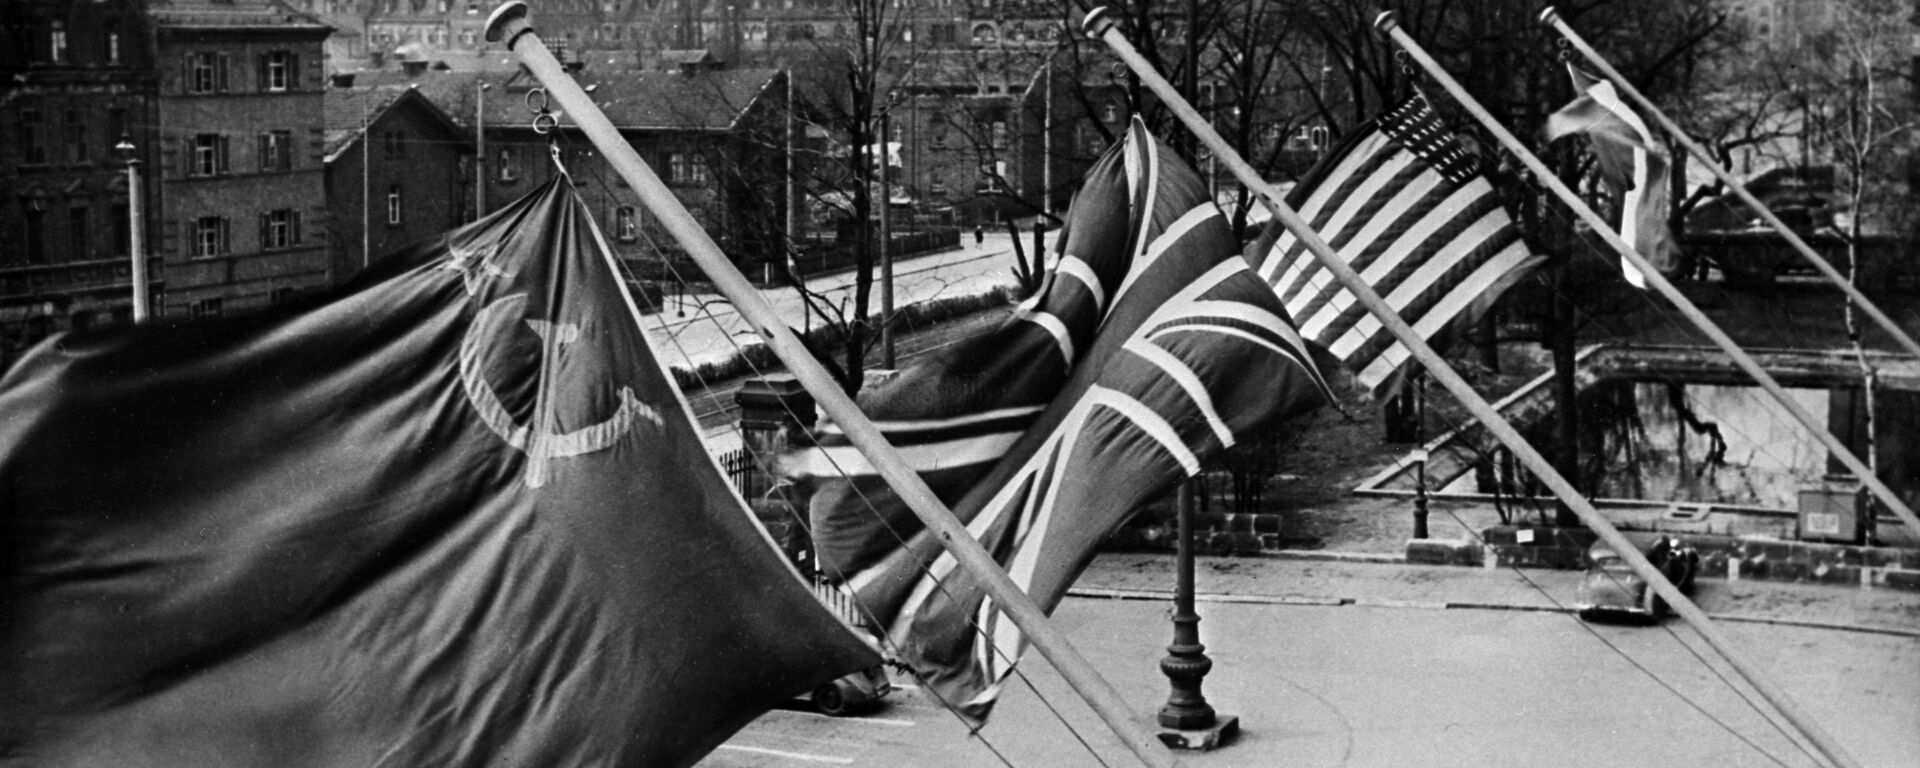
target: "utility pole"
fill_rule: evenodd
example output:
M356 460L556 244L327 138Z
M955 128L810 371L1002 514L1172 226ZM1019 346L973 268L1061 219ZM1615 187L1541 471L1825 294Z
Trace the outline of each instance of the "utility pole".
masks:
M140 161L128 136L124 134L115 149L124 156L127 175L132 294L131 303L133 322L137 324L145 321L150 314L149 299L149 282L144 233L144 192L141 185L139 169Z
M476 138L476 153L474 189L474 221L484 217L486 213L486 177L487 157L485 133L485 94L491 88L490 83L479 81L476 88L475 128Z
M880 117L880 135L878 144L880 208L879 217L879 237L882 275L881 298L882 307L881 330L884 366L888 369L897 369L897 362L893 329L894 295L893 259L891 250L890 191L889 176L891 156L889 148L891 141L891 126L890 111L893 99L890 98Z

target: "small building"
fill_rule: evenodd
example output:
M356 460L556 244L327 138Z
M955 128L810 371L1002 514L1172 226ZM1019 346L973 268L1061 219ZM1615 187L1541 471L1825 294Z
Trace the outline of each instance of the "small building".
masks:
M326 92L326 197L332 213L329 240L333 281L340 282L374 261L412 243L432 237L475 218L471 180L474 149L470 132L410 84L340 88L338 79Z

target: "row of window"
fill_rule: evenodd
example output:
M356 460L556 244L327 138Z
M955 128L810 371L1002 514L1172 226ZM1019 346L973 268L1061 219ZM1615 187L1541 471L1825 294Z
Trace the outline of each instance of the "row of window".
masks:
M202 95L234 92L233 77L234 65L231 54L215 51L199 51L185 54L182 72L182 88L185 93ZM303 89L299 55L289 51L271 51L255 55L255 91L270 93L298 91Z
M111 159L106 153L128 129L127 110L121 107L109 107L107 113L105 136L95 137L89 128L95 124L92 114L82 109L66 109L61 111L57 122L40 109L20 109L18 113L17 136L20 163L27 165L63 164L76 165L91 163L96 158Z
M23 27L16 36L15 44L31 52L33 61L53 65L94 65L117 66L127 63L123 59L124 40L116 22L110 20L102 23L94 40L75 40L63 19L48 20L37 30Z
M109 256L125 256L130 250L129 209L125 202L112 204L107 223L98 221L93 207L83 204L67 207L64 214L65 238L63 251L67 261L86 261ZM51 262L56 244L52 240L61 223L58 212L52 211L41 199L35 198L24 202L21 209L22 241L19 245L20 262L27 264L46 264ZM104 234L108 238L103 248L99 238ZM108 226L104 232L96 230L104 223Z
M232 220L226 216L210 215L196 218L187 222L188 254L194 257L211 257L232 254ZM281 208L261 213L258 218L260 248L264 251L282 250L299 246L303 240L301 212L290 208Z
M232 137L225 134L204 133L195 135L185 140L185 174L189 177L209 177L232 174ZM294 169L293 132L283 129L264 132L255 136L254 170L260 172L288 171Z
M664 180L667 184L693 186L708 184L710 177L706 164L696 153L667 153L665 166L667 172ZM495 165L493 173L495 181L502 183L512 183L518 181L523 175L520 147L507 146L496 149L494 155ZM398 138L392 139L395 152L404 152L404 144ZM584 154L577 162L585 162Z

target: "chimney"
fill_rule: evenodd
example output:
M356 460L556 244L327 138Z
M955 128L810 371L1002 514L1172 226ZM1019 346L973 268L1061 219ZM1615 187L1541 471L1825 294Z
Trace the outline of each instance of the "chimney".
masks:
M428 66L429 62L421 60L407 60L400 63L405 74L410 77L418 76L424 73Z

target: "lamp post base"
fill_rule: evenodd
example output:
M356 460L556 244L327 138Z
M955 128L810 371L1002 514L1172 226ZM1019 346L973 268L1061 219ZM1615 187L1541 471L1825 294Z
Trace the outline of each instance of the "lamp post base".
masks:
M1238 732L1238 717L1231 715L1217 715L1212 725L1197 729L1177 729L1163 728L1156 733L1160 741L1170 749L1206 751L1221 747L1231 742Z

